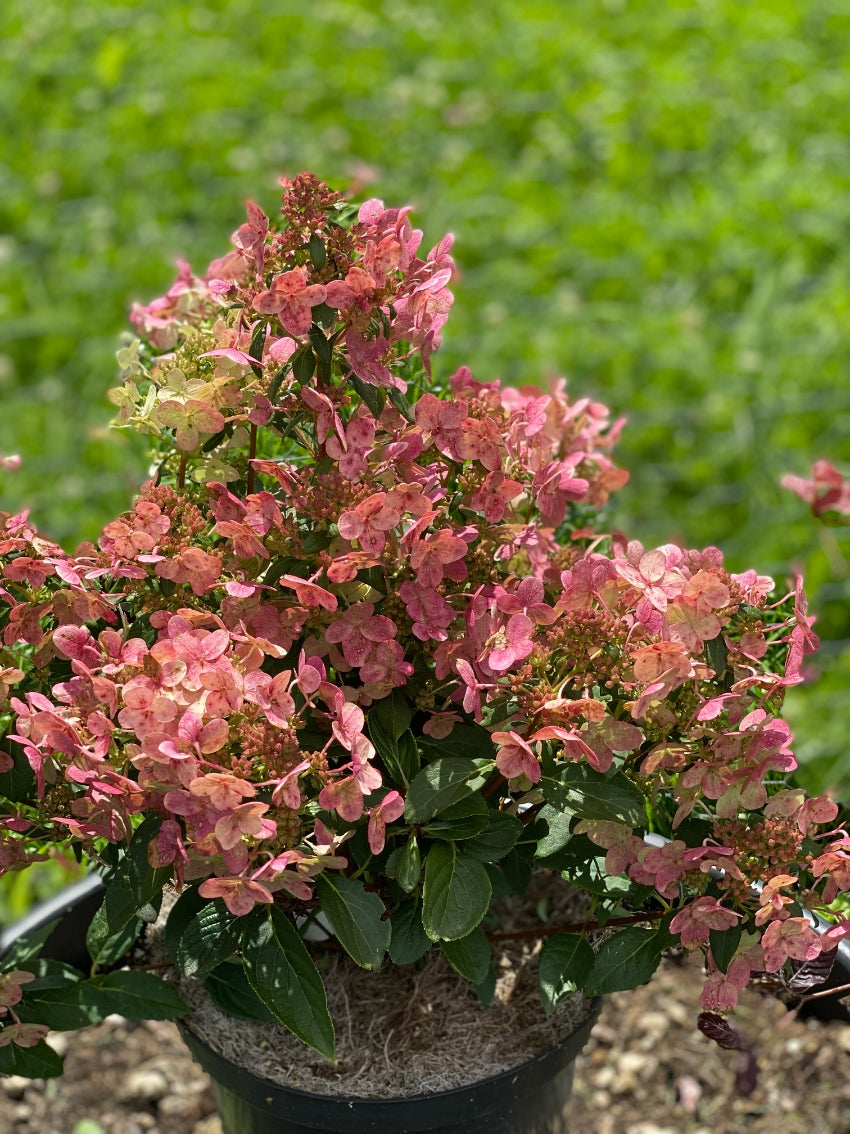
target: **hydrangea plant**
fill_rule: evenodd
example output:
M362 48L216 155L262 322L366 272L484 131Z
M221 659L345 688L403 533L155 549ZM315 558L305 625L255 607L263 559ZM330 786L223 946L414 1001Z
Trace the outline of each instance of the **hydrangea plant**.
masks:
M180 1015L182 1003L154 974L126 968L125 957L144 923L157 917L165 887L177 888L164 939L181 972L207 980L212 997L249 1016L269 1012L329 1059L335 1047L321 978L303 936L318 919L362 968L413 963L437 947L486 1000L493 986L493 897L526 891L534 868L548 868L589 893L589 915L582 925L544 927L539 986L547 1011L574 988L595 994L645 983L671 945L705 954L704 1028L730 1043L723 1017L755 972L822 980L850 923L837 911L850 884L850 837L835 825L837 805L788 786L795 762L780 704L816 643L799 580L787 593L756 571L729 572L718 549L649 548L603 527L602 506L628 479L610 455L621 426L599 402L569 396L565 382L513 390L460 369L444 380L431 367L452 302L451 235L425 253L409 212L371 199L357 209L308 173L285 182L277 225L253 202L227 253L196 277L185 263L165 296L130 313L137 336L121 348L116 425L149 435L153 465L132 507L71 555L36 532L25 513L3 516L0 531L0 681L5 739L0 756L0 873L20 870L60 849L102 871L106 897L89 930L90 973L38 957L38 940L19 944L0 976L0 1070L43 1075L59 1070L44 1037L50 1028L75 1028L116 1010L128 1015ZM818 934L803 910L824 914L829 928Z

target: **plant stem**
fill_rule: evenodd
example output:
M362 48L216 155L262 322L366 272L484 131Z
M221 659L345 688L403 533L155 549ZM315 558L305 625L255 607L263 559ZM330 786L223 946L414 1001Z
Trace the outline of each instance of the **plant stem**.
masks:
M614 926L618 926L654 920L664 917L667 911L661 910L641 913L624 917L610 919L604 922L586 922L535 928L524 930L487 934L488 939L492 941L514 939L531 939L551 936L558 932L573 933L582 933Z
M185 486L185 476L188 458L185 452L181 456L177 478L177 489L182 490Z

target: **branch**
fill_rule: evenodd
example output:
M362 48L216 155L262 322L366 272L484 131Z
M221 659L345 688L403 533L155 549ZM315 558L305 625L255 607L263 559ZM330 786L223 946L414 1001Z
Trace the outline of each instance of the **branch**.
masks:
M619 926L660 919L665 916L667 911L661 911L644 912L619 918L610 919L604 922L585 922L547 927L542 927L524 930L487 934L488 940L493 941L515 939L529 939L547 937L560 932L571 933L582 933L614 926Z

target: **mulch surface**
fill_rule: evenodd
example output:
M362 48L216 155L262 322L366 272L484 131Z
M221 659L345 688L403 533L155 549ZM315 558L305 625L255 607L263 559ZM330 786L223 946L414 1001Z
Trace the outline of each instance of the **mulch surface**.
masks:
M850 1024L796 1019L778 1002L754 990L745 991L735 1022L759 1051L760 1076L755 1090L746 1098L735 1092L736 1053L719 1049L696 1030L701 979L689 966L666 961L647 987L607 997L590 1042L579 1060L570 1112L570 1130L578 1134L824 1134L850 1134ZM66 1068L64 1077L49 1082L0 1079L0 1134L72 1134L83 1118L97 1123L105 1134L221 1134L208 1081L192 1061L172 1024L161 1022L134 1023L111 1018L95 1028L58 1037Z

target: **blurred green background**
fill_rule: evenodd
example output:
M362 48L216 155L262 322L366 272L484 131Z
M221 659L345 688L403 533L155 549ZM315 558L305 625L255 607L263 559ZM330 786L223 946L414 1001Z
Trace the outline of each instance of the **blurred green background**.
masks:
M850 463L850 0L655 2L651 0L490 0L465 7L445 0L315 0L309 5L270 0L4 1L0 20L0 453L21 452L25 466L0 485L3 508L30 505L40 526L70 547L122 510L145 470L142 449L106 428L117 341L129 302L161 294L171 284L177 255L200 268L226 248L249 196L273 210L279 176L310 168L332 185L414 207L428 248L451 229L462 274L437 367L444 374L466 361L478 377L528 385L565 373L574 394L593 394L630 419L617 455L632 474L611 521L649 543L675 539L723 548L733 569L755 566L784 580L790 564L804 567L824 646L817 660L821 681L788 696L805 783L850 797L844 714L850 669L850 577L847 532L818 529L804 505L777 485L783 471L807 472L816 456Z

